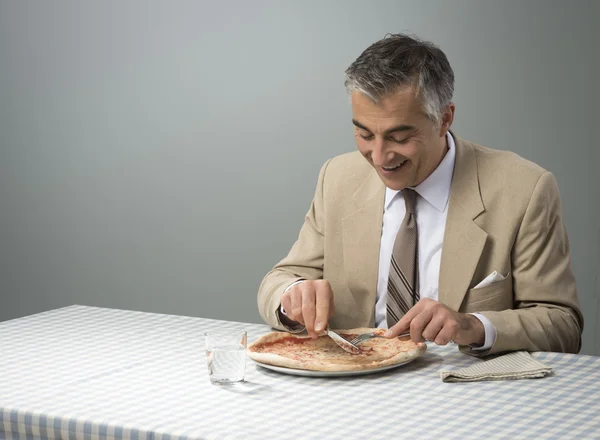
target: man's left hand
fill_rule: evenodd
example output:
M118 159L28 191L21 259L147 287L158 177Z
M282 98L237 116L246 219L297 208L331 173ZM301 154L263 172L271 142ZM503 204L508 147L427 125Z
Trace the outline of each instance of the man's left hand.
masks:
M385 333L386 337L391 338L409 330L411 339L416 342L427 340L432 341L439 345L444 345L452 341L462 345L483 346L485 339L485 332L484 327L480 320L473 315L456 312L439 302L428 298L423 298L414 306L390 329Z

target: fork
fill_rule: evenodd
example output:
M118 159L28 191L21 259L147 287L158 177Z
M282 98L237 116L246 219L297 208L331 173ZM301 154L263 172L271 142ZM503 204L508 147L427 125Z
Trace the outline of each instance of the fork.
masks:
M352 344L356 346L361 343L367 340L374 338L384 338L384 336L379 334L373 333L366 333L360 335L349 341ZM410 332L405 332L400 334L396 337L401 337L410 336Z

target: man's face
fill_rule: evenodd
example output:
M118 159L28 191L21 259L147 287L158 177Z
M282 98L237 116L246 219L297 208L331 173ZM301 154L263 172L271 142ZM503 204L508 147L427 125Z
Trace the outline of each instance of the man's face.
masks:
M443 115L441 124L431 121L423 112L420 100L411 87L399 90L375 103L368 96L355 91L351 96L355 137L359 151L376 170L385 185L390 189L397 190L418 185L430 175L440 163L447 149L445 135L452 122L454 113L454 107L452 103Z

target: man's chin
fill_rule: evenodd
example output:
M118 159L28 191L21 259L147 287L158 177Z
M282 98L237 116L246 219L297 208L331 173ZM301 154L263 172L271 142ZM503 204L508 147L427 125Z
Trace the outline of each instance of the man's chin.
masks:
M399 191L404 189L408 187L414 186L409 179L403 178L398 178L392 179L388 177L382 175L378 173L380 178L386 187L390 189L395 191Z

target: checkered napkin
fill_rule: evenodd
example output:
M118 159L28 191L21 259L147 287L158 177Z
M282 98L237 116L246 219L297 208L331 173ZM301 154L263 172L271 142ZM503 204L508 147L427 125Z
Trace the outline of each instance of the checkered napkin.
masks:
M453 371L440 371L442 382L463 382L507 380L537 378L545 377L551 373L552 369L534 358L527 351L519 351L497 357L493 359L475 364L465 368Z

